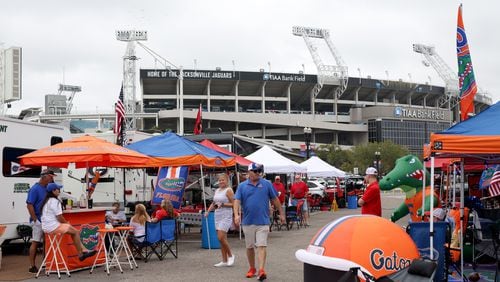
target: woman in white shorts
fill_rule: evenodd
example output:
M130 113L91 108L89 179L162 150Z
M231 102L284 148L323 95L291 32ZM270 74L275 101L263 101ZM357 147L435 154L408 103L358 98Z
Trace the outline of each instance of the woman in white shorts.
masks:
M227 174L222 173L218 175L219 187L215 192L212 203L205 214L206 218L211 210L215 210L215 223L218 239L221 245L222 261L214 265L215 267L232 266L234 263L235 258L231 251L227 238L227 233L233 222L233 203L234 193L232 189L229 185L229 178Z
M77 250L80 262L97 254L95 250L90 251L85 248L80 239L80 231L76 229L67 222L63 216L62 213L61 203L58 198L62 185L58 185L55 183L49 183L47 186L47 195L42 206L42 214L41 218L42 224L42 229L45 233L60 234L68 234L73 238L73 243Z

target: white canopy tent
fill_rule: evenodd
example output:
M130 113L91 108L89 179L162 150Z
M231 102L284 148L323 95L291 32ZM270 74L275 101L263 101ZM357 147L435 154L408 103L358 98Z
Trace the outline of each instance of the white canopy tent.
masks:
M306 168L274 151L273 149L266 145L260 149L249 155L245 157L255 163L264 164L264 173L306 173Z
M333 166L322 160L316 156L312 156L312 157L305 161L299 164L307 169L307 173L309 177L334 177L345 178L345 172Z

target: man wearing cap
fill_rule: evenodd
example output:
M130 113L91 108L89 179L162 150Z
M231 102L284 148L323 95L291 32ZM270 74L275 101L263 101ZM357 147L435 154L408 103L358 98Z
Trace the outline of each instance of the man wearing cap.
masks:
M309 191L309 189L307 185L304 181L302 181L301 177L298 173L296 176L295 174L295 181L292 185L290 191L290 193L292 198L291 203L293 206L297 206L299 201L303 201L302 210L304 219L304 223L308 226L308 220L309 216L308 211L307 199L306 197Z
M278 195L278 198L282 206L284 204L286 191L283 183L282 183L279 175L276 175L275 177L275 181L273 182L273 186L275 190Z
M377 177L378 173L376 169L372 167L367 167L365 174L365 181L368 185L362 197L358 201L358 205L361 206L361 214L369 214L378 216L382 216L381 209L381 203L380 190Z
M55 174L53 170L44 169L41 173L41 176L38 182L33 185L29 191L26 202L28 211L30 216L30 222L32 226L32 235L31 244L29 252L29 260L30 264L29 273L37 273L38 271L36 264L36 255L38 246L42 243L44 234L42 230L41 221L41 211L42 205L47 193L46 188L48 184L54 181Z
M269 202L271 201L279 211L281 223L285 224L285 217L282 211L280 202L272 184L267 180L260 177L264 169L262 164L251 163L248 168L248 179L240 184L236 191L233 209L234 208L235 224L239 225L241 220L242 227L245 234L245 240L247 257L250 268L246 275L247 278L253 278L257 273L259 281L268 278L264 269L266 258L267 239L269 231L270 219ZM258 275L255 265L255 247L257 251L259 266L259 270ZM243 210L243 220L240 219L240 204Z

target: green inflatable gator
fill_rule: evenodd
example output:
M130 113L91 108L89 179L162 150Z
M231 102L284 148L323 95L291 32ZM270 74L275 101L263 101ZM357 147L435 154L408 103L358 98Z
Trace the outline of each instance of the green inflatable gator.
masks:
M407 155L396 160L394 169L391 171L380 180L379 184L381 191L388 191L397 188L402 189L406 195L405 201L395 210L391 216L391 221L395 222L410 213L412 223L422 221L422 207L424 205L424 211L430 211L431 202L430 201L430 195L431 191L430 186L426 186L425 191L425 204L422 205L422 190L424 172L424 168L418 157L411 155ZM440 201L437 194L434 192L433 208L440 206ZM425 181L426 185L430 184L430 174L425 170Z

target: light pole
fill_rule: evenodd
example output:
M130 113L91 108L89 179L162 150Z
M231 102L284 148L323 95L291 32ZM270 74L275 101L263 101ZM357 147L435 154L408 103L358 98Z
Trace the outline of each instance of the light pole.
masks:
M312 129L309 127L305 127L303 131L304 131L305 142L306 148L306 160L309 159L310 155L310 144L312 132Z
M375 151L376 166L377 174L377 179L379 179L380 172L379 171L379 166L380 158L381 154L380 151Z

